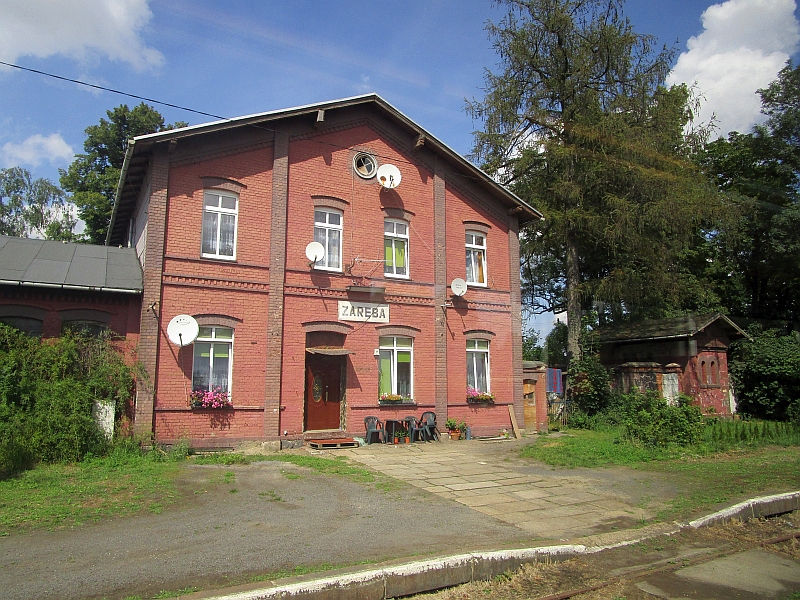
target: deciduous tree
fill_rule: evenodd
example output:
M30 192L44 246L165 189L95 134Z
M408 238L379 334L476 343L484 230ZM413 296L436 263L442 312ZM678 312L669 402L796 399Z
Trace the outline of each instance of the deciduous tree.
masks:
M63 190L45 178L34 179L29 171L19 166L0 170L0 234L21 237L36 237L71 241L76 238L73 232L76 222L67 204Z
M142 103L132 109L122 105L106 112L108 120L101 118L99 124L85 128L84 154L78 154L67 170L60 169L60 183L65 190L73 194L72 201L78 206L78 215L86 224L86 235L91 243L104 244L113 206L113 202L127 146L128 140L138 136L183 126L187 123L180 122L170 125L165 125L163 116L151 106Z

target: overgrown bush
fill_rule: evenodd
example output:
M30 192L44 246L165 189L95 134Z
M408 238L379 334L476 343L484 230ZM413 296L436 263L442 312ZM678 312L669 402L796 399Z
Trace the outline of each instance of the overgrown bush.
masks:
M792 420L800 424L800 341L796 335L783 335L775 330L762 331L756 326L747 330L753 340L743 339L732 344L729 371L736 392L739 412L752 417L774 420Z
M677 405L669 405L658 392L649 391L645 393L636 392L623 396L621 404L625 413L625 430L626 438L636 444L651 447L661 447L673 444L684 446L696 444L701 440L704 427L702 413L699 407L691 405L691 398L681 395Z
M108 443L91 414L96 401L114 404L116 417L121 414L133 388L133 375L108 337L95 338L67 333L62 338L41 340L29 337L15 329L0 324L0 474L14 472L35 461L78 461L88 454L103 454Z
M600 362L599 357L592 355L588 355L578 361L574 361L571 365L568 378L573 400L579 410L589 415L594 415L604 410L608 406L611 396L608 371Z

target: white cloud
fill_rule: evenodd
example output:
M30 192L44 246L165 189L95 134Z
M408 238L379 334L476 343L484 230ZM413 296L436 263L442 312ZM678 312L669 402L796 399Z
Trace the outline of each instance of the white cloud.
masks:
M756 91L767 86L772 81L788 59L797 50L800 39L800 28L794 14L796 7L795 0L729 0L711 6L700 16L705 30L687 42L687 50L681 54L668 80L668 84L685 83L692 85L695 81L704 99L699 118L706 123L715 113L721 136L733 130L747 133L752 125L764 119L760 114L760 98Z
M161 65L165 59L161 53L145 45L140 36L142 30L153 16L146 0L8 0L3 2L0 17L0 60L13 63L21 56L45 57L58 54L82 60L93 54L105 55L110 59L129 63L138 70Z
M72 149L59 134L52 134L46 137L36 133L19 144L5 143L0 150L0 160L7 167L25 165L38 166L43 161L47 161L53 164L68 163L73 159L74 153Z

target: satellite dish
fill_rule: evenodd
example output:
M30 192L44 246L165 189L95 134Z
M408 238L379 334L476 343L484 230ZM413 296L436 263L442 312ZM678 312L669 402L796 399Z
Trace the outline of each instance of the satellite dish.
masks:
M307 245L305 252L307 259L313 263L320 261L324 256L325 251L323 246L320 242L314 241Z
M384 188L391 189L395 188L401 183L401 174L399 170L396 166L389 164L384 164L379 167L377 171L377 180Z
M171 342L182 347L193 343L199 334L199 326L197 322L191 315L181 314L172 318L167 327L167 335Z
M467 289L467 284L463 279L459 278L455 278L451 283L451 289L454 295L460 297L465 296Z

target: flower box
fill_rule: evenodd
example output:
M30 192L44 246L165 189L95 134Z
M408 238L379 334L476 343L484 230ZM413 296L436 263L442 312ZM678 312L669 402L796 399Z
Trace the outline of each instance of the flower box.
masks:
M467 387L466 394L466 402L472 404L489 404L494 403L495 398L493 393L484 392L472 387Z
M382 405L411 405L415 404L414 400L410 397L406 397L395 394L382 394L379 398L379 404Z
M190 395L190 407L194 409L210 409L214 410L225 409L229 409L233 407L227 392L223 392L218 388L214 390L195 390Z

